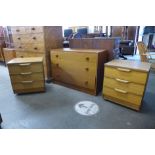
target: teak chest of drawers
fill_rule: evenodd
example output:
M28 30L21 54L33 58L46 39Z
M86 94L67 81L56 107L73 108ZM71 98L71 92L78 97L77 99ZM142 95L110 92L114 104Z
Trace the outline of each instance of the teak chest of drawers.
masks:
M16 56L19 57L32 57L40 55L43 57L44 57L44 66L45 76L47 80L50 79L51 75L50 76L51 71L50 64L50 50L54 48L62 48L63 44L62 43L63 38L62 37L62 27L60 26L12 26L11 29L13 41L13 44L16 51Z
M36 58L17 58L13 59L7 63L9 72L12 85L12 86L14 93L19 93L17 94L23 93L38 92L45 91L45 83L43 63L43 59L42 57L38 57Z
M104 80L103 89L103 95L105 99L109 100L128 107L133 109L138 110L140 109L145 90L145 89L147 82L148 75L150 68L150 64L145 62L132 61L124 60L113 60L113 61L106 63L105 66Z
M107 62L107 56L108 54L106 50L96 50L76 49L69 49L65 48L67 49L55 49L51 50L51 54L52 74L53 80L54 82L62 84L66 86L80 90L95 95L99 92L101 91L102 87L103 77L103 73L104 63Z

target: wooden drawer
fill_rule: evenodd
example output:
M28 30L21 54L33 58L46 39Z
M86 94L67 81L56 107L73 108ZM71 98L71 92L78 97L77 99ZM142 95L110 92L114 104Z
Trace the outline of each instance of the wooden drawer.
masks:
M44 86L44 81L31 81L25 80L27 81L22 81L18 83L14 83L16 84L12 83L12 86L15 91L16 90L30 89L39 88L43 88Z
M36 52L40 52L44 53L45 51L44 44L42 43L27 43L29 44L25 44L25 50Z
M75 73L79 76L84 76L82 75L91 76L95 76L97 73L97 64L93 63L95 64L84 62L77 62L73 60L71 60L67 61L62 59L60 60L53 61L55 62L51 64L53 65L51 66L56 67L67 72L74 73Z
M16 42L13 44L15 49L20 50L24 50L25 48L25 43L17 42Z
M42 63L19 63L21 64L16 64L8 65L8 67L10 74L18 74L28 72L43 72L43 67Z
M52 68L53 69L52 72L53 73L52 76L56 82L57 81L62 82L67 84L71 84L75 86L78 86L86 88L93 89L93 91L96 87L96 78L93 76L85 76L87 75L78 76L80 75L76 73L78 72L69 72L69 71L67 72L64 70Z
M78 53L63 52L51 52L51 61L57 61L55 60L60 59L67 60L65 61L71 60L79 62L84 62L97 63L97 56L99 56L95 53L80 53L76 52Z
M17 83L23 81L43 81L44 79L44 75L41 73L36 73L28 72L24 72L19 74L13 75L11 75L11 78L10 76L12 83Z
M45 61L45 54L42 53L30 52L16 51L16 57L43 57Z
M139 95L143 95L144 91L144 87L145 89L144 85L140 84L132 83L133 82L128 82L128 81L116 78L114 79L105 77L104 80L104 87L115 88L117 88L133 94Z
M24 50L22 51L26 50L27 52L31 51L29 52L34 52L45 53L44 43L15 43L14 46L17 50Z
M141 72L129 69L124 68L120 68L108 67L106 65L105 69L104 76L111 78L118 78L124 80L126 80L130 82L133 82L141 84L145 84L147 79L147 73L145 72Z
M106 87L105 87L103 89L103 93L104 95L112 97L120 100L128 102L132 104L139 105L141 104L142 96L136 95L129 93L127 93L123 90L115 88L116 89L112 88L114 89Z
M25 34L30 33L30 34L34 33L38 33L43 32L43 27L39 26L14 26L12 27L11 28L12 34Z
M30 34L35 33L43 33L43 27L41 26L25 26L25 32L28 33L32 33Z
M12 34L25 34L25 27L23 26L14 26L10 28L12 29L11 30Z
M33 34L15 34L13 35L13 39L14 43L22 43L26 44L27 43L32 43L30 44L35 43L43 43L44 41L44 37L43 33L35 33Z

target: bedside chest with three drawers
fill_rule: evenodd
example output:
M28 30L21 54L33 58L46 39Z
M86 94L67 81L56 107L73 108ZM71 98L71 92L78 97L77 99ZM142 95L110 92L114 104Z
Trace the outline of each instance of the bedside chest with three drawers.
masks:
M103 93L104 99L106 99L117 103L136 110L139 110L141 106L147 82L149 70L150 70L150 64L145 62L134 61L124 60L114 60L105 64L104 80L103 89Z
M41 57L33 57L31 58L17 58L13 59L7 63L9 72L12 85L13 91L18 94L23 93L40 92L45 91L45 79L44 75L43 58Z

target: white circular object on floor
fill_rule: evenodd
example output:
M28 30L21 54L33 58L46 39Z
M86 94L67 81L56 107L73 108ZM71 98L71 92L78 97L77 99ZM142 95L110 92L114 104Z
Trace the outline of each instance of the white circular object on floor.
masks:
M80 101L82 102L78 102L75 106L75 111L82 115L90 116L96 114L99 110L99 108L97 104L93 102L89 101Z

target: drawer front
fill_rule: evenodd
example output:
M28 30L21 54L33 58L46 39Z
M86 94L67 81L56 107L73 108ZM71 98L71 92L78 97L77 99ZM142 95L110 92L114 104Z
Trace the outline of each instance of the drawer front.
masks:
M16 57L43 57L45 61L45 55L41 53L30 52L16 51Z
M13 37L13 42L16 43L26 43L24 44L28 43L32 43L30 44L35 43L43 43L44 42L44 38L43 33L35 33L37 34L33 33L35 34L22 34L18 35L20 34L15 34L11 37Z
M11 30L12 34L25 34L25 27L23 26L14 26L10 28L12 29Z
M15 49L20 50L24 50L25 48L25 44L20 42L17 42L13 43Z
M113 88L104 87L103 90L103 95L111 96L111 97L124 101L130 102L131 104L140 105L141 105L142 96L136 95L130 93L126 93L124 90L116 89L118 88L113 89L115 88L111 89Z
M131 82L126 81L128 80L124 80L117 78L114 79L110 78L104 77L104 83L103 87L106 87L104 86L111 88L117 88L123 90L125 90L127 92L138 95L143 95L144 91L144 85L140 84L133 83Z
M96 79L94 75L90 76L90 75L83 74L79 74L79 72L68 70L67 71L59 68L53 67L52 68L52 76L54 79L54 80L62 82L69 84L70 84L86 88L93 89L93 91L96 87Z
M36 52L43 52L41 53L45 52L44 45L43 43L28 43L30 44L25 44L25 50Z
M44 81L21 81L21 82L13 84L12 85L13 89L16 90L32 89L37 88L43 88L44 86Z
M126 80L130 82L133 82L141 84L145 84L147 79L147 73L143 72L140 72L128 69L121 68L105 67L105 71L104 75L107 77L112 78L118 78L124 80Z
M39 26L15 26L11 27L12 34L24 34L31 33L29 34L36 33L43 33L43 27Z
M25 26L25 32L28 33L32 33L30 34L35 33L43 33L43 27L41 26Z
M36 73L28 72L24 72L16 75L12 75L10 76L12 83L17 83L23 81L43 81L44 80L44 76L43 73Z
M22 63L24 64L20 63L22 64L14 64L8 65L8 68L11 75L14 74L18 74L28 72L43 72L43 67L42 63Z
M69 73L72 73L77 75L78 76L96 76L97 72L97 64L93 63L95 64L84 62L77 62L72 60L68 61L66 61L62 59L63 60L57 60L52 62L52 66L61 70L63 70Z
M44 44L42 43L38 43L30 44L26 43L28 44L22 43L14 43L14 47L18 50L26 50L32 52L46 53L45 52Z
M51 62L52 60L55 61L58 59L62 59L67 61L70 60L79 62L83 62L96 63L97 61L97 54L95 53L80 53L76 52L76 53L71 52L73 53L67 52L51 52Z

